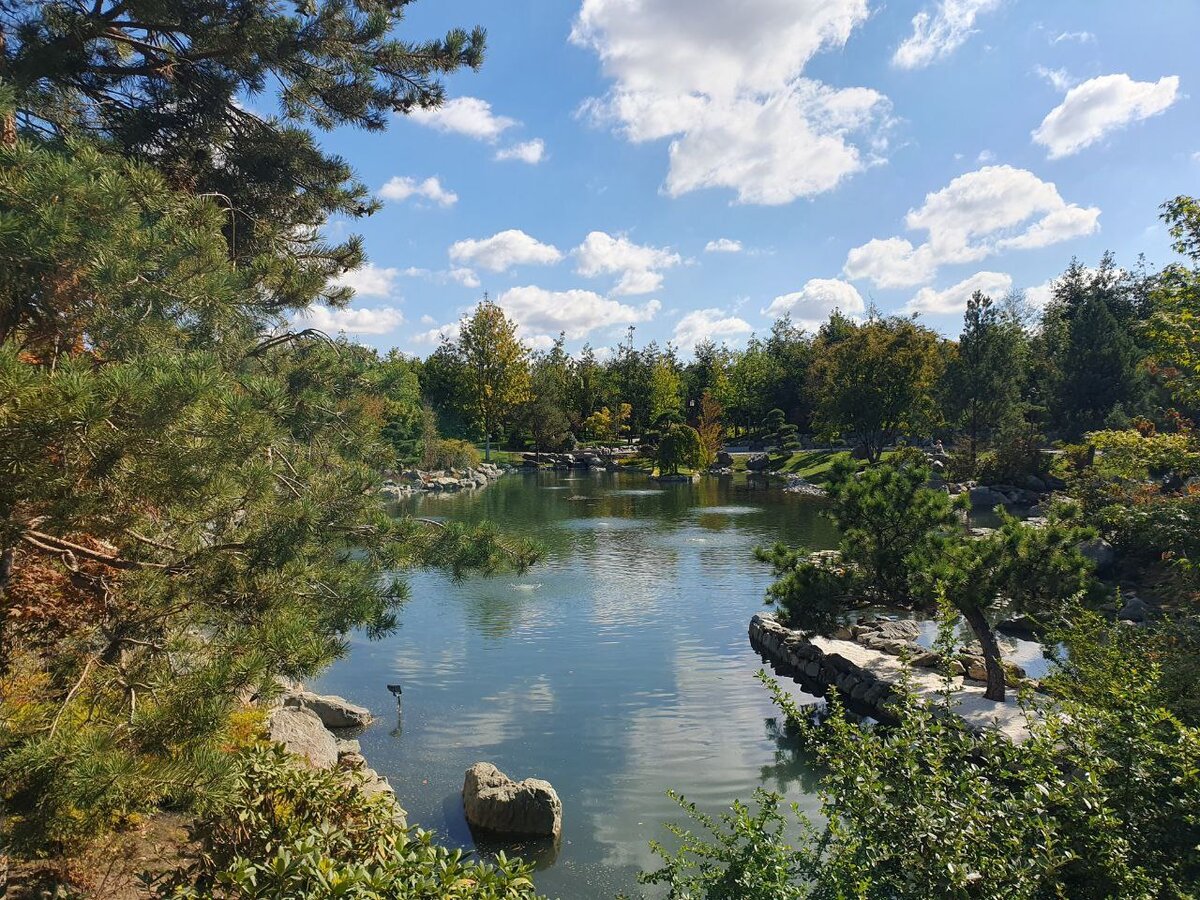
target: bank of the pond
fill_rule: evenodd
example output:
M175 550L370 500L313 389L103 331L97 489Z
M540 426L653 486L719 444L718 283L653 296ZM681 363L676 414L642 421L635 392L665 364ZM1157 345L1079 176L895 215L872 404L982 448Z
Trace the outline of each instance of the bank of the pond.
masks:
M1017 742L1025 741L1029 734L1029 717L1033 714L1020 703L1015 693L1010 691L1005 701L997 702L984 698L986 686L981 680L960 676L951 677L947 686L946 677L929 666L905 664L899 656L868 647L852 640L804 636L801 632L789 629L769 614L755 614L750 621L749 636L751 644L771 666L777 675L792 679L811 695L823 695L835 689L855 711L886 723L896 723L894 704L898 685L905 679L909 691L917 700L934 701L948 688L954 692L954 712L968 727L977 731L992 729Z

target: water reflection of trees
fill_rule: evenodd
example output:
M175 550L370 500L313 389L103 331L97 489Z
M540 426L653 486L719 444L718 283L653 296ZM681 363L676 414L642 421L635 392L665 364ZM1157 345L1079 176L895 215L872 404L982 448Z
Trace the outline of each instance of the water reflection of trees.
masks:
M793 727L781 716L764 718L764 726L767 738L775 744L774 761L760 768L760 778L764 787L790 798L799 793L809 796L814 795L819 785L818 762L813 754L806 748Z

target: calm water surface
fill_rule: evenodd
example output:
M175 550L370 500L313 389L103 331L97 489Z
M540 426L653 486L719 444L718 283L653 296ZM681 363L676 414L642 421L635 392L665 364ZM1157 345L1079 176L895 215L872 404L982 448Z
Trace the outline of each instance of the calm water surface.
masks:
M470 521L490 519L507 531L537 539L546 550L544 561L521 577L472 578L458 583L438 573L416 573L398 632L380 642L355 637L352 651L316 687L367 705L381 718L360 736L365 756L392 782L413 823L440 833L447 843L475 847L461 811L462 774L474 761L489 760L517 779L535 775L552 781L565 807L560 846L526 846L522 851L540 861L539 889L553 898L610 898L619 891L637 892L635 873L654 864L646 843L667 837L661 823L681 820L681 811L665 794L672 788L714 813L763 784L813 809L813 777L804 759L777 731L777 713L753 673L762 665L749 646L745 630L770 581L769 567L752 560L751 548L781 539L818 548L834 547L837 537L813 500L777 492L737 490L728 479L707 479L695 485L657 485L640 476L541 473L509 476L479 494L417 498L411 508L421 514ZM399 681L405 689L399 712L385 684Z

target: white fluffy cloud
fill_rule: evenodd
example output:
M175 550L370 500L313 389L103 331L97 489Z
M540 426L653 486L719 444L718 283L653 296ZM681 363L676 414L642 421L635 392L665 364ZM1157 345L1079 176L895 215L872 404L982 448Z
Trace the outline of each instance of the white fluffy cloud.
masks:
M1008 274L986 271L982 271L941 291L928 287L922 288L906 305L906 311L942 315L960 315L964 310L968 300L977 290L997 300L1011 289L1013 282Z
M893 56L893 64L903 69L914 69L926 66L950 54L964 44L975 31L975 21L980 14L993 10L1000 5L1001 0L941 0L933 11L926 9L919 12L912 20L913 32L897 49Z
M494 155L497 161L518 161L533 165L540 163L545 157L545 145L543 140L538 137L529 141L523 142L500 150Z
M461 327L460 322L456 321L416 334L412 338L412 342L417 344L430 345L440 344L443 338L455 342L459 336Z
M835 309L850 317L860 317L865 311L865 301L854 286L839 279L811 279L798 291L776 297L762 313L775 318L789 314L796 325L815 332Z
M435 109L412 109L407 118L441 131L461 134L479 140L494 142L508 129L519 123L514 119L493 113L490 102L470 96L452 99Z
M542 243L521 230L509 229L498 233L488 238L460 240L449 248L449 258L462 266L477 266L496 272L504 272L516 265L548 265L560 262L564 255L553 245Z
M437 176L429 177L420 182L410 177L395 176L382 186L379 193L384 199L402 201L414 196L421 197L444 207L453 206L459 199L456 193L443 187Z
M322 331L334 333L341 332L357 335L384 335L393 331L405 321L400 310L393 307L385 307L376 309L356 308L333 309L319 304L308 308L300 315L307 327L312 327Z
M713 308L707 308L690 312L681 317L675 327L673 341L680 349L689 352L698 344L706 340L718 341L752 332L753 328L749 323L738 317L726 314L724 310Z
M1024 289L1025 299L1029 305L1037 309L1044 309L1048 304L1052 298L1055 279L1050 279L1040 284Z
M397 278L402 274L399 269L391 267L378 267L370 262L357 269L346 272L334 279L336 286L352 288L357 296L389 297L393 294Z
M739 253L743 250L743 246L740 241L726 238L721 238L708 241L705 247L705 252L712 253Z
M1164 76L1156 82L1136 82L1126 74L1113 74L1093 78L1070 89L1062 102L1049 113L1032 135L1034 142L1047 147L1051 159L1072 155L1095 143L1110 132L1162 113L1178 100L1180 80L1178 76Z
M884 121L890 108L883 94L861 88L838 90L800 76L809 60L824 47L841 47L868 15L867 0L745 0L736 4L712 0L584 0L572 31L572 41L595 50L614 85L610 93L583 106L595 121L614 124L629 141L640 142L671 138L665 191L673 196L704 188L731 188L742 203L779 204L828 190L873 161L849 141L851 135Z
M656 299L637 307L586 290L553 291L534 286L520 286L505 291L495 300L520 326L523 339L535 342L539 335L555 335L564 331L567 338L572 340L583 339L595 329L649 321L659 312L661 305Z
M975 262L1007 249L1026 249L1044 247L1097 231L1100 209L1066 203L1053 183L1043 181L1031 172L1005 165L985 167L958 177L941 190L927 195L923 206L908 212L904 223L909 230L928 232L928 241L918 246L903 237L873 240L848 252L844 273L852 279L869 279L879 287L906 287L930 281L942 264Z
M662 270L679 265L682 261L680 255L669 249L635 244L623 235L614 236L600 230L589 233L581 244L572 251L576 259L576 271L587 278L608 274L621 274L613 293L619 295L645 294L657 290L663 282Z

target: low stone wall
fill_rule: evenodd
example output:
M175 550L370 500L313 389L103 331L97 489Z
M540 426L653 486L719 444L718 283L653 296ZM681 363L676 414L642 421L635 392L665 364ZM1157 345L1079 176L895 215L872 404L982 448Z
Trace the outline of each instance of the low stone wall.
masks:
M892 685L836 652L827 653L804 637L801 633L787 628L770 615L756 614L749 624L749 637L752 646L780 677L790 677L807 692L816 696L827 696L831 690L837 690L848 707L854 711L894 725L898 720L890 705L893 695Z

